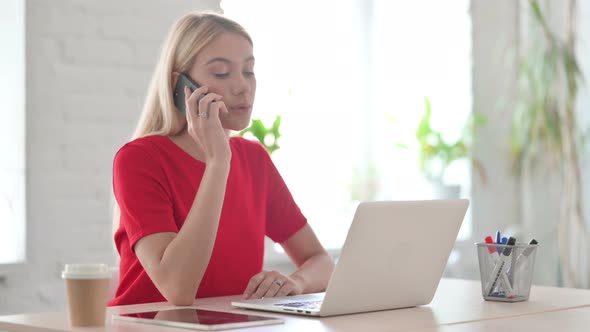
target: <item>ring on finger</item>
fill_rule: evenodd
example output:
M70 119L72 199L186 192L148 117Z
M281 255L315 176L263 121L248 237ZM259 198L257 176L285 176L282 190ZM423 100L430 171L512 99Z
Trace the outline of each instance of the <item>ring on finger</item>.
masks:
M207 119L209 116L208 117L208 112L197 112L197 116L200 117Z
M275 282L279 287L283 287L282 286L284 283L284 281L280 280L275 280Z

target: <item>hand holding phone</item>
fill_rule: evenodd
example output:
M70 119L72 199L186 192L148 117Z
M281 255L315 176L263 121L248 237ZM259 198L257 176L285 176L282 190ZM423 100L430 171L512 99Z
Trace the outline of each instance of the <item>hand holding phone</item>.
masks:
M184 73L180 73L173 92L174 102L178 110L186 116L189 135L193 138L195 142L203 148L205 162L219 160L223 162L228 162L231 158L231 152L226 134L219 117L219 113L228 113L227 109L225 105L221 100L222 96L214 93L207 93L207 89L203 88L205 94L200 94L197 99L194 95L195 90L199 89L199 85L190 78L190 76ZM203 113L198 110L194 112L187 110L186 104L194 105L205 110Z

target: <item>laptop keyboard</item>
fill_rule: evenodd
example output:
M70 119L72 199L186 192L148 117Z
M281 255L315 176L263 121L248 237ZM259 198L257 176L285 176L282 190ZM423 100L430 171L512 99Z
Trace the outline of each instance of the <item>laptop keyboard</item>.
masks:
M312 301L302 301L294 302L282 303L274 304L275 306L279 306L292 308L310 310L319 310L322 303L322 301L320 300L314 300Z

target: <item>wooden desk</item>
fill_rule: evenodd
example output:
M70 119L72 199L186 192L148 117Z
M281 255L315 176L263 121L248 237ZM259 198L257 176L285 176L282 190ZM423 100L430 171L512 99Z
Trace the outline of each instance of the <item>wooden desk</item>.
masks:
M515 303L489 302L482 299L480 281L474 281L451 279L443 279L431 304L424 306L413 308L322 318L316 318L233 309L228 303L237 296L200 299L195 301L194 306L203 309L251 313L269 316L278 316L285 319L285 324L243 329L250 332L263 331L370 331L374 330L401 331L413 330L436 331L447 331L446 328L460 328L456 331L462 331L460 325L442 326L443 325L481 322L485 324L491 320L503 321L514 317L526 320L533 316L558 314L556 311L590 306L590 290L586 290L533 286L530 301ZM159 310L174 307L167 303L153 303L109 308L107 324L104 328L82 328L72 329L68 325L66 312L0 316L0 330L17 331L101 331L133 332L172 331L180 332L188 330L118 321L113 321L109 316L118 313ZM487 325L481 325L484 332Z
M416 330L413 332L487 332L510 331L560 332L565 331L590 331L590 307L579 307L581 308L568 309L529 315L507 318L501 318L481 321L454 325L444 325L432 328Z

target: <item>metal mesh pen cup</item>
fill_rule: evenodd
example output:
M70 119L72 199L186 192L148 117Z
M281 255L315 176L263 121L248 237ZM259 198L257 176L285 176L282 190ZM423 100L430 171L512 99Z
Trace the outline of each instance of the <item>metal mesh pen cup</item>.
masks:
M537 244L526 244L504 245L498 244L476 243L477 248L481 281L482 293L484 300L495 301L512 302L525 301L529 299L531 285L534 268L535 257L538 246Z

